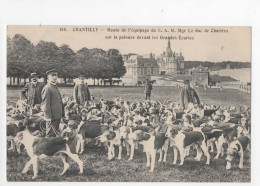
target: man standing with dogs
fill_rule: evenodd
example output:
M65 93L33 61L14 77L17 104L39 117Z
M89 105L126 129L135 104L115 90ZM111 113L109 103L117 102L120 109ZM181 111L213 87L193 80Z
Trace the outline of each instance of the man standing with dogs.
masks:
M30 107L31 110L36 104L41 104L42 101L41 94L42 91L44 86L44 83L40 82L38 82L38 77L37 73L32 73L31 72L30 77L31 82L27 83L23 89L21 91L21 100L27 100L27 103Z
M46 122L46 137L54 137L59 135L58 132L59 127L61 119L61 117L64 117L64 109L61 95L57 87L58 73L57 69L53 69L46 72L48 81L47 85L43 88L42 93L42 105Z
M75 85L74 89L74 93L73 96L76 103L81 106L85 106L84 105L86 101L90 101L90 92L88 87L85 83L84 80L85 82L85 77L84 75L80 75L79 77L80 83Z
M182 90L181 91L181 104L184 110L187 109L189 103L198 104L199 106L200 102L198 95L194 89L190 87L190 82L189 80L185 80L184 82L184 86Z
M150 100L151 98L151 92L153 88L152 87L152 83L148 80L150 79L146 79L144 86L145 100Z

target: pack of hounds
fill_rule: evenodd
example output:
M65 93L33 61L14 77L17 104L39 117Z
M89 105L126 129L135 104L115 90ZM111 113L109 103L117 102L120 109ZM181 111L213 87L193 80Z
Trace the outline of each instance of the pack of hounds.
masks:
M34 173L33 179L37 177L38 169L38 159L46 157L50 157L56 154L60 155L64 164L62 175L66 172L69 167L67 160L68 156L77 163L82 174L84 164L79 158L78 154L86 153L85 148L86 143L93 141L99 146L104 146L107 152L107 158L111 160L116 157L115 150L115 146L118 146L118 159L122 159L122 150L125 148L130 161L134 158L135 150L143 146L143 150L146 154L146 166L150 168L150 172L154 172L157 152L159 156L158 162L167 162L168 148L173 148L174 165L179 161L179 165L183 165L185 159L189 154L191 148L196 152L196 156L193 160L200 161L202 156L206 156L206 160L205 164L209 165L211 160L210 152L216 151L214 159L218 159L221 156L226 156L226 169L230 169L235 158L239 157L239 168L243 170L244 153L247 149L250 155L250 146L251 114L250 107L242 106L238 108L234 106L226 107L218 107L214 105L206 105L202 104L198 105L189 104L188 108L184 110L179 104L169 100L160 101L126 101L120 98L116 98L113 100L107 100L101 99L97 101L93 98L82 106L77 105L72 98L63 97L63 103L65 107L65 118L62 119L57 136L52 138L45 138L45 123L40 105L35 105L30 114L27 111L27 106L26 101L19 100L15 106L7 105L7 140L11 142L11 147L7 150L15 150L20 154L22 145L31 159L26 164L22 172L26 174L32 164ZM225 143L228 148L223 148Z

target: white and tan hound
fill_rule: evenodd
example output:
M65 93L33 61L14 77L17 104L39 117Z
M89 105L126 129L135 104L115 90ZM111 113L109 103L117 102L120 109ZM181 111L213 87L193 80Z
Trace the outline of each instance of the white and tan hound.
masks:
M27 162L22 172L23 174L27 173L31 165L33 166L33 171L34 175L33 175L32 179L36 179L38 172L38 159L42 159L43 158L52 156L55 154L57 154L61 155L62 160L64 164L64 168L61 174L59 175L63 175L67 170L70 166L67 161L67 157L69 157L77 163L79 167L80 171L79 173L82 174L83 172L83 163L79 158L77 154L72 153L68 144L68 139L63 137L58 137L48 138L38 137L31 135L29 131L25 130L18 133L15 138L15 142L24 144L26 150L28 155L31 159Z
M201 159L203 152L207 159L205 164L209 165L210 163L210 156L208 152L208 149L206 144L205 135L200 131L182 132L177 129L173 126L169 126L171 127L168 127L166 133L166 137L169 137L173 146L174 154L174 159L173 164L177 164L177 160L178 150L180 154L180 164L178 165L183 165L187 149L189 149L191 145L196 145L197 152L197 156L194 158L196 161L200 161L200 159Z

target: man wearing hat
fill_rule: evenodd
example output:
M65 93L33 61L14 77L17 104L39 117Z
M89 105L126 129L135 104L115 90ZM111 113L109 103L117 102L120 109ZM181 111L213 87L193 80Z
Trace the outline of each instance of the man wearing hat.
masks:
M80 75L79 78L80 81L78 85L77 83L74 88L74 92L73 96L76 103L81 106L85 106L84 105L86 101L90 101L90 92L88 86L84 83L85 77L84 75Z
M40 82L38 82L38 77L36 73L31 73L30 75L30 79L31 81L25 85L25 86L21 91L21 99L23 100L27 99L27 102L30 106L32 108L37 104L41 104L42 100L41 96L41 92L44 86L44 83Z
M53 69L46 72L47 76L48 83L46 85L43 89L41 94L42 96L42 107L44 114L44 115L46 122L46 137L54 137L59 135L58 131L61 119L61 117L64 117L64 109L61 95L57 87L58 73L57 69Z
M198 104L199 106L200 102L198 95L194 89L190 87L190 82L189 80L185 80L184 82L184 86L182 90L181 91L181 104L184 110L187 109L188 105L188 103Z
M150 81L148 80L150 79L146 79L144 86L145 100L150 100L152 88L152 85Z

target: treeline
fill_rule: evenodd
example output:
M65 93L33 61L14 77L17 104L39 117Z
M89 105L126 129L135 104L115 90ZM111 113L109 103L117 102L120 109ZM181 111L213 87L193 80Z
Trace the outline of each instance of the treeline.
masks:
M184 64L184 68L187 69L199 66L201 64L203 66L207 67L211 70L215 70L226 69L226 68L228 64L230 65L230 69L234 69L247 68L251 68L251 63L249 62L237 62L229 61L217 62L199 61L185 61Z
M117 49L110 49L107 51L96 48L92 49L88 49L85 47L75 52L66 44L59 47L53 42L41 41L34 46L29 40L22 35L16 34L13 38L7 37L7 75L10 79L10 85L15 82L15 78L19 86L20 79L24 79L24 83L29 76L31 72L36 72L40 77L44 77L46 82L46 77L45 73L47 70L55 68L59 71L59 77L63 78L64 84L70 79L74 78L83 73L87 78L91 78L98 81L106 79L119 78L125 74L126 70L124 66L122 55L120 53Z

